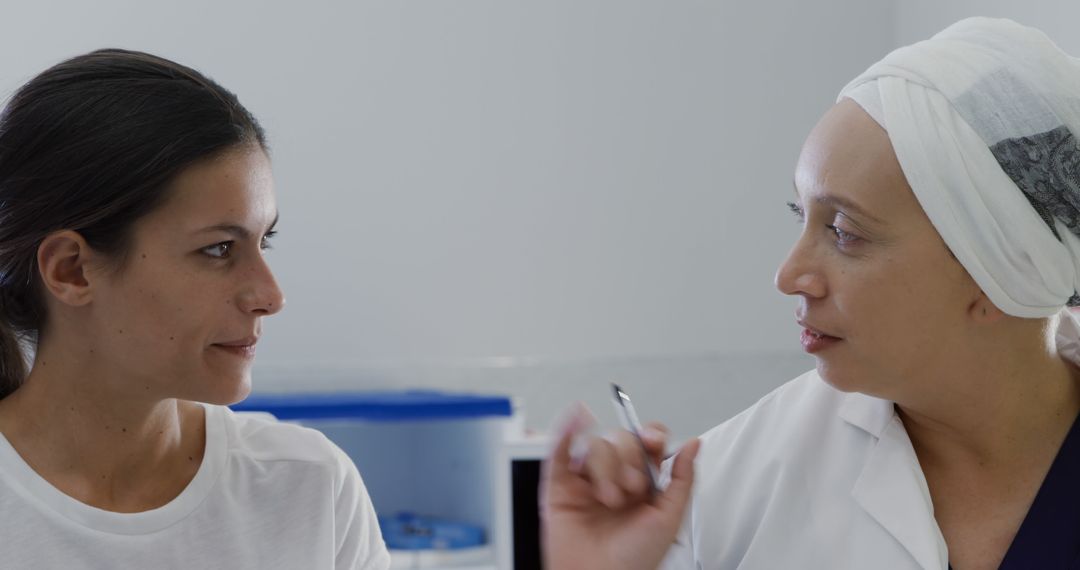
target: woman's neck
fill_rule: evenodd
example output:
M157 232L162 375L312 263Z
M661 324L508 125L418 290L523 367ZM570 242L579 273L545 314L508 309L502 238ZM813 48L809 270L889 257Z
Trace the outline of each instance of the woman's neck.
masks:
M31 468L63 492L83 502L106 510L136 512L160 506L178 495L198 470L205 445L205 432L202 407L173 399L153 399L137 378L125 378L92 357L76 358L57 347L44 345L40 347L30 374L21 388L0 402L0 430Z
M1080 412L1080 369L1057 354L1052 332L1045 335L1021 336L1029 341L1027 346L1013 338L1007 341L972 344L970 354L957 354L947 369L914 383L911 397L896 399L898 411L922 463L937 465L969 465L990 473L1000 468L1004 474L1022 461L1045 459L1032 456L1056 451Z

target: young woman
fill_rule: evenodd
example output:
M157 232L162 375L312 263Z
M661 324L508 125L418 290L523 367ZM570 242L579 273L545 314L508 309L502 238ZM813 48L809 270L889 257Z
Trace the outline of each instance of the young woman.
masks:
M612 442L593 438L585 459L570 460L570 441L585 421L579 415L569 422L548 466L544 487L546 552L549 569L637 569L735 569L903 569L1076 568L1080 562L1080 328L1065 306L1075 304L1080 286L1080 68L1080 61L1063 53L1040 32L1003 20L971 19L956 24L929 40L895 51L850 84L810 134L796 167L793 209L803 224L803 232L776 275L777 288L797 298L803 347L817 358L817 367L686 446L669 465L670 485L653 500L647 488L639 442L624 434ZM654 456L664 447L662 433L645 438Z
M231 93L193 69L144 53L103 49L61 63L36 76L15 93L0 116L0 494L2 566L13 568L387 568L389 561L370 500L355 467L341 451L314 430L234 415L226 406L249 393L251 366L263 319L280 311L285 301L264 256L278 216L265 135L256 120Z

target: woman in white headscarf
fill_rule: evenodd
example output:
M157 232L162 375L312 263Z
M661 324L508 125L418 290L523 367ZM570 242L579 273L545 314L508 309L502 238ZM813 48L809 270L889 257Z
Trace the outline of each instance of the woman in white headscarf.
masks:
M815 356L818 366L683 448L665 467L669 482L660 494L650 493L638 441L624 433L610 441L591 438L586 456L570 457L571 442L589 420L580 411L570 418L547 466L544 483L545 553L548 568L633 569L926 568L1076 568L1080 559L1080 327L1068 309L1080 287L1080 63L1062 52L1042 33L1006 20L964 19L927 41L896 50L848 85L809 136L796 166L794 212L804 223L803 232L775 276L778 289L797 298L803 348ZM663 447L663 434L653 430L642 439L656 460Z

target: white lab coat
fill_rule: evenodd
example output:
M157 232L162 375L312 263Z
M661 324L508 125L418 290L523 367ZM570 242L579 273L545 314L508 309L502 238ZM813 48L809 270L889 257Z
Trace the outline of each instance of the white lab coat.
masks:
M861 394L837 392L812 371L778 388L747 410L702 436L702 447L697 461L694 497L676 545L670 550L662 566L665 570L904 569L945 570L948 566L947 548L935 519L928 487L908 435L891 402ZM1056 339L1062 356L1080 364L1080 327L1074 317L1064 312Z

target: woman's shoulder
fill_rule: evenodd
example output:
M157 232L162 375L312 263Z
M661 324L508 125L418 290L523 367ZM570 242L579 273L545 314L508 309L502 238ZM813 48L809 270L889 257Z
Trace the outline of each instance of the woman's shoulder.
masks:
M293 423L282 421L267 413L249 412L236 412L226 407L209 407L213 414L217 415L223 425L228 452L232 455L242 455L255 461L288 461L314 463L337 464L347 459L341 450L320 431Z
M733 443L742 441L747 442L781 436L788 432L801 432L811 425L836 417L848 394L839 391L825 383L815 370L810 370L770 392L753 405L726 421L708 431L701 436L704 452L719 447L728 447Z
M863 446L873 441L873 434L864 427L866 416L891 415L891 405L866 395L839 391L828 384L814 371L809 371L781 386L738 415L701 435L702 445L697 463L704 488L710 480L723 481L723 488L731 488L740 481L752 486L794 470L826 470L843 468L843 463L831 462L831 458L844 455L853 450L852 446Z
M777 388L749 408L701 436L702 446L695 464L694 500L682 532L687 544L693 543L697 559L719 560L734 567L754 544L776 546L758 536L787 537L812 527L819 512L839 519L854 511L844 510L863 459L875 443L873 434L865 428L867 418L889 413L889 404L861 394L841 392L826 383L812 370Z

